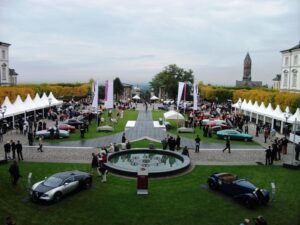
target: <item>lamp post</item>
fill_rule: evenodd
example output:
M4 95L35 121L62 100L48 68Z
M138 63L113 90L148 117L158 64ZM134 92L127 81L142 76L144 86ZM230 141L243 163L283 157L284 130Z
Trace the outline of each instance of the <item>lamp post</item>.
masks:
M287 138L288 130L288 123L287 123L289 116L290 118L290 113L286 112L285 111L284 116L286 120L285 127L285 138Z

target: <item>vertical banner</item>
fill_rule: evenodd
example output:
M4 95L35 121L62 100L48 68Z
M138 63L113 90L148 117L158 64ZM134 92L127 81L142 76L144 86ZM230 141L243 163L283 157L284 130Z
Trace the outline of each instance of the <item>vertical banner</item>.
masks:
M184 86L184 82L178 82L178 90L177 105L177 111L179 108L179 106L183 91Z
M193 90L194 88L193 95L193 110L197 110L198 100L198 86L197 82L194 81L194 85Z
M112 109L113 107L113 81L106 81L105 86L105 107L108 109Z
M96 81L93 83L92 96L93 94L93 99L92 106L95 110L97 113L98 109L98 81Z

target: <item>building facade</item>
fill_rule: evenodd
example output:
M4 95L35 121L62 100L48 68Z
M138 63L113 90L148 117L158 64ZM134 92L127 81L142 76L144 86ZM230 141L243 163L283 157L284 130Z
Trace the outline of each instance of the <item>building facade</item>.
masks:
M273 88L275 90L280 90L281 82L281 74L277 74L275 78L272 79L273 83L272 89Z
M124 102L129 101L130 101L132 97L132 85L128 84L122 83L123 88L123 92L122 99L120 100L126 101Z
M252 61L250 56L248 52L247 52L246 56L244 60L243 73L243 77L242 81L236 81L236 86L238 87L247 86L254 87L258 87L262 86L262 82L260 81L252 81L251 75Z
M289 49L281 51L282 56L281 75L281 79L280 90L283 91L296 92L300 92L300 42L295 46Z
M10 44L2 42L0 42L0 86L16 85L17 83L17 75L18 75L14 69L10 69L9 66L9 50Z

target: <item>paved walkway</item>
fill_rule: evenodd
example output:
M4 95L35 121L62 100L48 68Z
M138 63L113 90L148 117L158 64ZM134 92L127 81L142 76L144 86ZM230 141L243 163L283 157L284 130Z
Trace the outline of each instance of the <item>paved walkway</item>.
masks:
M37 146L27 146L26 143L28 143L26 136L10 132L5 135L3 144L8 140L19 140L23 143L24 147L23 153L25 160L29 161L50 162L81 162L86 163L91 161L91 153L99 151L97 148L115 142L120 144L122 133L120 133L95 139L54 143L45 143L44 152L37 152ZM270 144L270 140L265 145L262 135L259 138L255 137L254 140L261 145L259 146L247 146L243 145L239 146L235 145L232 149L231 154L221 152L225 145L221 144L201 143L200 149L200 153L194 153L194 141L190 139L181 137L181 146L188 146L193 165L219 165L252 165L257 163L255 162L264 162L265 154L264 149ZM160 128L155 128L153 125L152 115L151 111L146 112L140 104L137 109L139 112L135 127L128 129L125 133L127 138L131 141L145 138L154 139L158 141L162 140L168 133ZM283 156L281 161L274 163L280 165L284 162L291 162L294 146L293 144L289 144L288 154ZM254 134L255 130L255 126L250 124L249 129L250 134ZM3 146L0 152L0 158L4 156Z

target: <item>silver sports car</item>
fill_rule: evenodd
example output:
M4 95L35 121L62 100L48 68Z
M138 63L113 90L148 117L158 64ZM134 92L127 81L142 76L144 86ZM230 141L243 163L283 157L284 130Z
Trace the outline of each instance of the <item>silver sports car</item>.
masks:
M92 177L89 173L78 171L69 171L65 172L57 173L44 180L38 182L33 185L30 192L31 199L35 201L41 200L48 201L58 202L63 196L73 191L80 189L86 189L90 187L92 183Z

